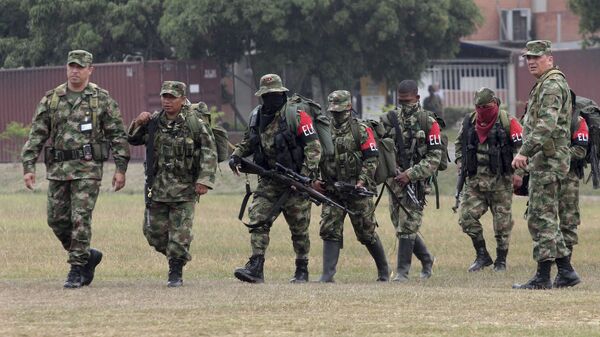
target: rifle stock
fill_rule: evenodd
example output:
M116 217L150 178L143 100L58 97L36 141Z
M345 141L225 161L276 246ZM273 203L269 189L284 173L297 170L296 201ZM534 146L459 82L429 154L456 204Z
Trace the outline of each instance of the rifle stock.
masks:
M452 209L455 214L460 206L460 196L461 196L465 181L465 173L466 173L463 167L462 166L459 172L457 182L455 194L455 204L452 208Z

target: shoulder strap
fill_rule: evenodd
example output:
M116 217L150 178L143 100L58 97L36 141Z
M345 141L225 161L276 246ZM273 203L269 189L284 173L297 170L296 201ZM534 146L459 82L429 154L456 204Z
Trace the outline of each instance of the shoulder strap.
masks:
M405 170L409 168L410 163L409 159L406 154L403 137L401 127L400 127L398 118L394 110L392 110L387 113L388 118L395 130L395 139L396 149L398 154L397 158L401 161L402 169Z
M430 131L431 125L430 125L428 120L429 114L428 112L424 110L420 110L419 112L418 121L419 125L424 131L426 136L428 136Z
M360 134L359 125L358 121L354 118L351 118L350 122L350 126L351 132L355 141L356 146L358 150L360 150L362 143L361 145Z
M507 113L505 112L507 111L500 110L499 113L499 119L501 124L504 128L506 132L507 135L510 135L510 121Z
M146 144L146 164L145 162L146 169L145 194L146 206L148 207L151 200L152 194L152 188L154 181L156 172L155 171L155 166L154 149L155 135L158 128L158 116L150 119L147 125L147 132L148 138Z

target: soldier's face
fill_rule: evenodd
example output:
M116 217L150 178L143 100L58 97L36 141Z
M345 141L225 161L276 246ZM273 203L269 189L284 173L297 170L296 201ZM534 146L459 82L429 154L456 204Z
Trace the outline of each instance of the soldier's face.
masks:
M67 74L68 80L71 85L78 86L85 84L88 82L93 70L93 66L83 67L75 63L71 63L67 65Z
M398 92L398 102L400 105L407 104L413 104L419 101L420 96L414 93L406 93Z
M161 95L161 104L162 108L167 114L171 114L171 115L179 113L186 100L185 96L176 97L170 94L165 94Z
M530 73L537 78L541 77L545 72L553 67L553 57L550 55L543 55L539 56L527 55L526 57L527 61L528 69Z

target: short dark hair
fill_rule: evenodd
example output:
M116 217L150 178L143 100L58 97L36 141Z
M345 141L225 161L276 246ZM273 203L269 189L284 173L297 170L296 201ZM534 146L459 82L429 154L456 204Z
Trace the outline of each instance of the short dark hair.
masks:
M414 94L418 94L418 85L416 81L412 80L402 80L398 86L398 93L400 93L407 94L405 93Z

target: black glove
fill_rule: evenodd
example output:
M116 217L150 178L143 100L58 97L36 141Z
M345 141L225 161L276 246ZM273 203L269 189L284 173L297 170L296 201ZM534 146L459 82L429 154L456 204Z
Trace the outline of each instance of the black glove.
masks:
M236 155L231 155L228 163L231 170L235 173L239 172L238 171L236 167L241 166L241 157L240 157Z

